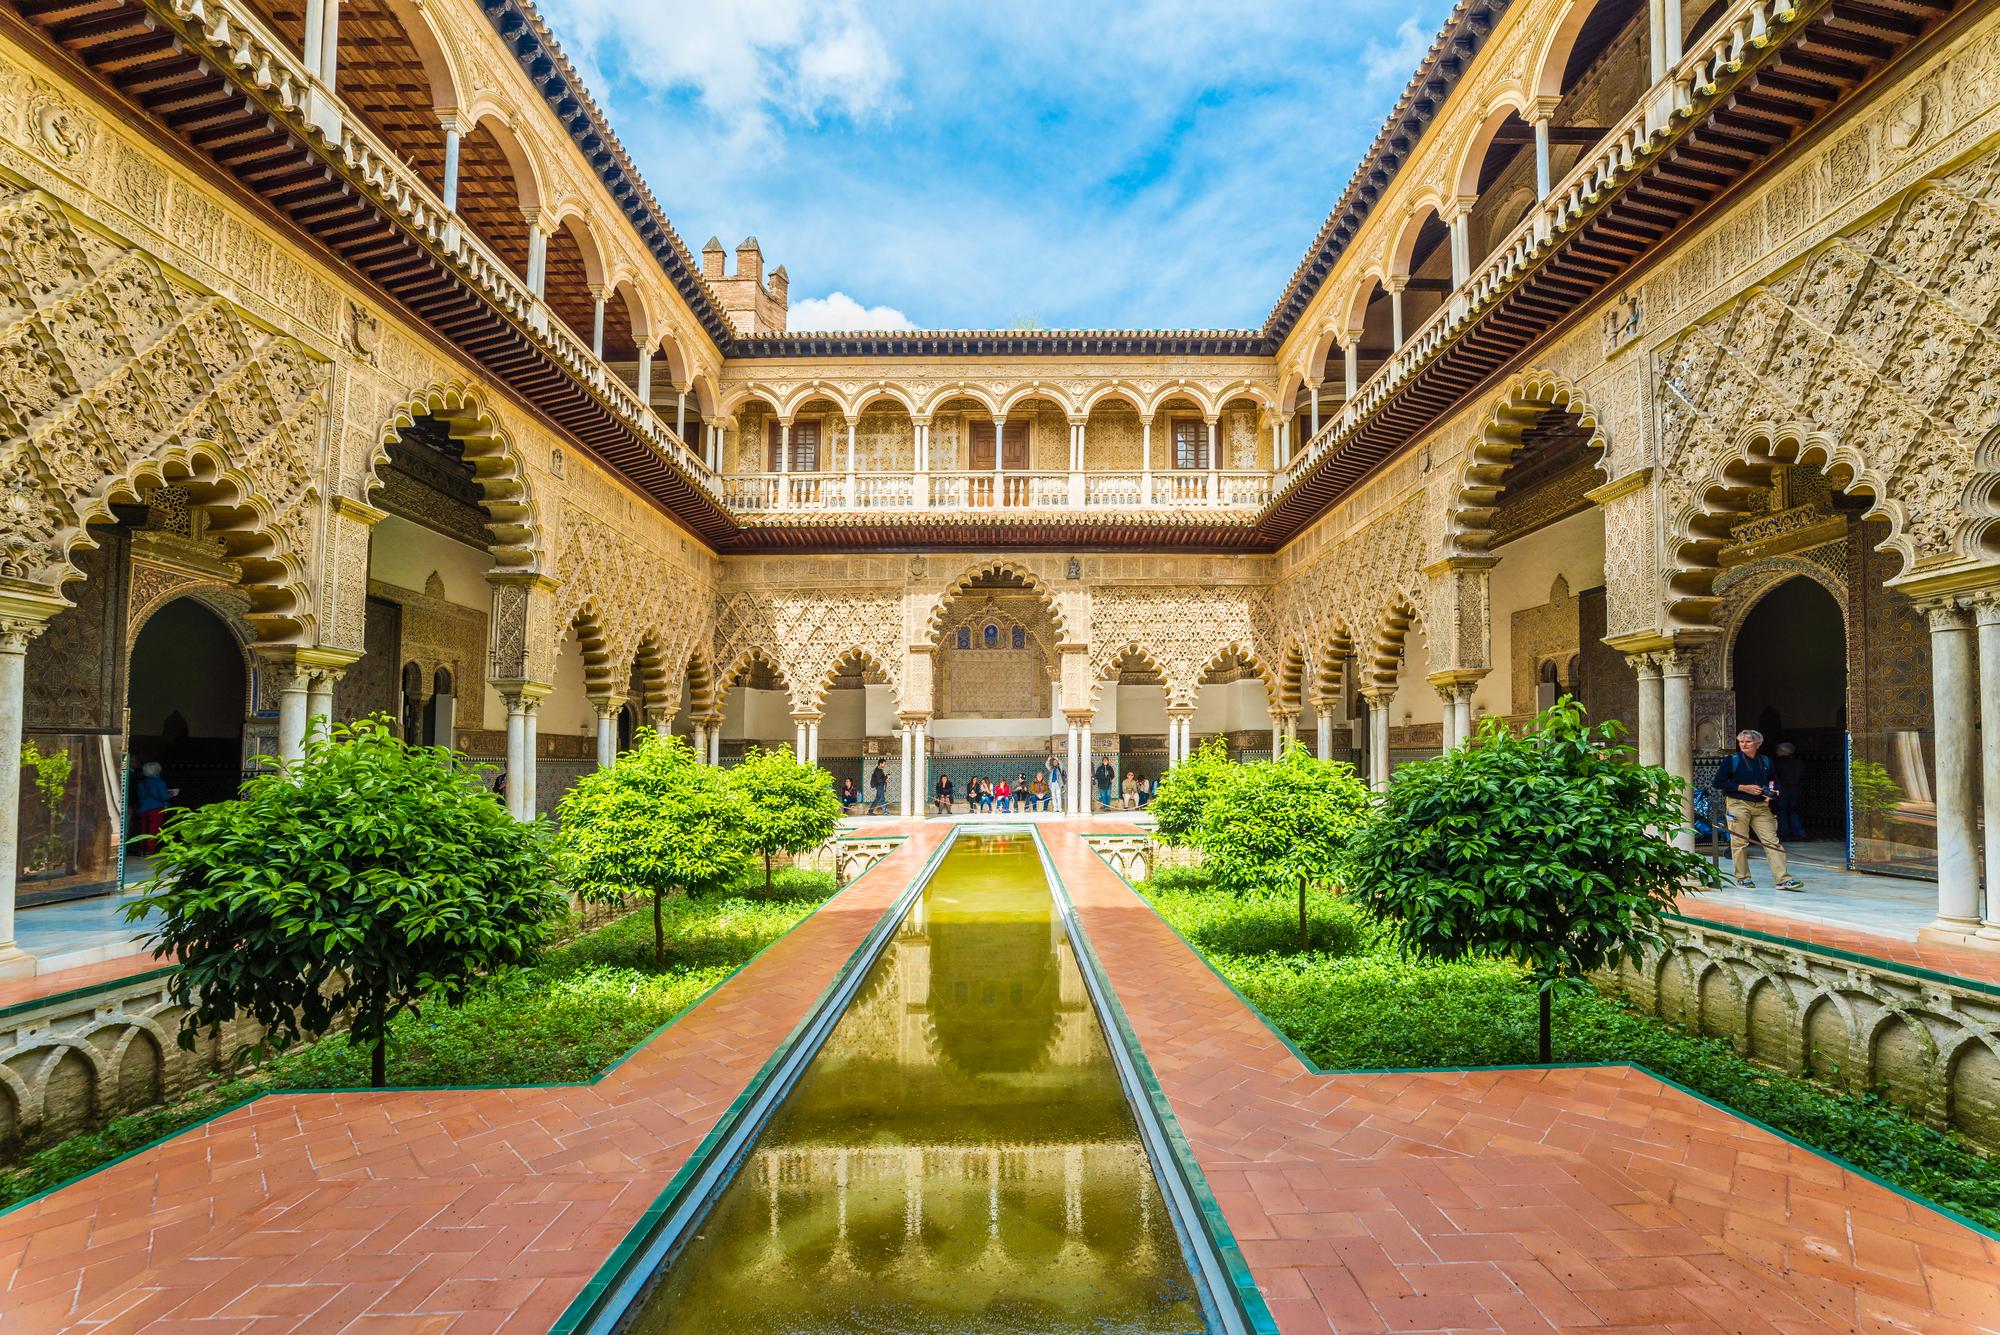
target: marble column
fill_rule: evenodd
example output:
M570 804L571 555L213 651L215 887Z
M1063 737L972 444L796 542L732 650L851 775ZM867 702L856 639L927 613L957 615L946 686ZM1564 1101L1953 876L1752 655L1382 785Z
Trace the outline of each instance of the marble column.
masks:
M538 803L538 721L541 698L538 694L524 700L525 732L523 750L523 790L521 794L521 819L528 821L536 820ZM509 791L514 792L513 785L510 778Z
M809 762L808 722L802 717L795 717L795 760L802 765Z
M1975 600L1977 635L1981 765L1984 830L1984 897L1980 937L2000 941L2000 591L1986 591Z
M1663 678L1659 660L1654 654L1629 654L1628 659L1637 677L1637 711L1635 744L1638 763L1659 767L1663 762L1662 712L1663 708Z
M722 736L722 722L719 716L711 718L708 733L708 764L720 767L720 752Z
M599 768L606 768L613 764L616 758L616 721L617 701L606 698L592 700L596 723L596 762Z
M1476 682L1460 682L1456 688L1452 705L1455 720L1458 746L1463 747L1472 741L1474 734L1472 710L1472 700L1476 690Z
M1094 780L1091 775L1095 762L1093 754L1093 722L1086 722L1081 725L1080 743L1081 763L1078 773L1078 781L1083 791L1078 814L1088 816L1092 811L1092 796L1094 792Z
M1960 601L1946 600L1923 605L1931 629L1939 906L1936 927L1953 932L1972 932L1979 927L1980 899L1975 760L1976 698L1971 620Z
M692 746L696 762L704 764L709 763L707 731L705 724L696 721L692 728Z
M1332 757L1332 733L1333 729L1332 702L1318 701L1316 705L1316 756L1323 761L1330 761Z
M1082 772L1080 761L1082 729L1080 724L1072 720L1068 725L1065 786L1065 813L1074 816L1083 814L1081 795L1083 791Z
M1379 702L1375 727L1375 754L1374 769L1378 788L1387 789L1391 775L1390 744L1391 713L1394 697L1394 691L1378 696Z
M929 794L927 730L927 721L919 719L914 725L912 745L914 805L912 815L921 815L926 811Z
M334 687L342 674L340 670L322 668L313 671L308 687L308 706L307 735L324 739L329 733L332 721L332 706Z
M1435 687L1441 702L1442 725L1441 729L1442 749L1446 751L1457 749L1464 739L1458 734L1458 722L1455 708L1456 684L1446 683Z
M506 790L508 811L517 819L524 819L522 795L526 785L525 773L527 738L527 712L525 698L518 693L502 693L506 709Z
M901 765L899 777L899 801L898 814L905 819L912 817L913 742L914 736L912 726L906 722L899 727L901 755Z
M1694 842L1692 794L1693 752L1692 649L1676 648L1658 656L1661 674L1661 764L1684 783L1681 819L1673 835L1674 844L1684 849L1693 849Z
M33 976L37 965L15 944L15 910L19 852L22 767L20 763L25 713L25 662L28 643L44 629L44 622L0 618L0 977Z
M284 664L274 670L278 678L279 704L276 742L280 759L288 764L302 759L310 709L310 675L307 670L292 664Z

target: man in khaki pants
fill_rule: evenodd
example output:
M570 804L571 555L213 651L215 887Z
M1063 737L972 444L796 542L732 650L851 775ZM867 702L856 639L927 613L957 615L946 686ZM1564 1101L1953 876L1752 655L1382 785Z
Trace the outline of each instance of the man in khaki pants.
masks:
M1764 737L1752 728L1737 734L1738 751L1719 766L1712 787L1723 795L1731 841L1734 876L1737 887L1750 889L1749 852L1752 839L1765 849L1778 890L1801 891L1804 885L1790 875L1770 799L1778 794L1771 760L1758 754Z

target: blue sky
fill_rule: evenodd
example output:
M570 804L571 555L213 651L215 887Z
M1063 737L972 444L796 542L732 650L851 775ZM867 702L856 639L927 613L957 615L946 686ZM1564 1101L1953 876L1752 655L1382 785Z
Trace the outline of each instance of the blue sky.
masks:
M543 0L543 9L690 248L717 234L731 252L746 234L759 237L768 266L788 267L794 328L1193 327L1259 326L1450 8L1447 0L1268 0L1247 5L1170 0L1030 0L974 6L906 0Z

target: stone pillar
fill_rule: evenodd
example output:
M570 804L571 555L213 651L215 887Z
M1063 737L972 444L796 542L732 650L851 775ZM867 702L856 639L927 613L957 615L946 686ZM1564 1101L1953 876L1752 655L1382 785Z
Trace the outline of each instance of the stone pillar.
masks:
M808 746L808 763L816 766L819 762L819 736L820 718L816 716L808 722L807 742Z
M1686 850L1694 847L1692 792L1693 768L1692 649L1677 646L1659 656L1662 684L1661 732L1662 766L1684 782L1681 820L1673 835L1674 844Z
M1150 444L1152 419L1151 415L1141 415L1142 437L1142 449L1141 504L1150 506L1153 502L1151 452Z
M1973 753L1975 730L1975 685L1971 622L1962 603L1954 598L1923 604L1930 625L1933 680L1933 730L1936 778L1939 911L1934 930L1958 935L1978 930L1980 913L1979 858L1975 788L1977 777Z
M593 304L592 333L592 354L601 360L603 356L604 327L606 310L606 295L602 286L592 286L591 293Z
M686 392L684 388L676 388L676 407L675 434L677 438L685 439L685 424Z
M517 691L503 694L506 710L506 794L509 813L519 820L528 818L523 816L522 793L527 784L524 777L528 744L527 707L525 698Z
M523 820L532 821L537 817L538 797L538 718L542 695L538 693L524 700L525 723L523 787L521 794ZM510 779L510 793L514 789Z
M1333 719L1331 712L1332 702L1326 701L1315 701L1316 717L1316 756L1323 761L1330 761L1332 757L1332 745Z
M1341 344L1344 356L1344 381L1345 399L1351 403L1358 393L1358 351L1360 334L1356 333L1352 339Z
M1446 751L1457 749L1465 739L1458 733L1458 720L1455 706L1457 694L1457 684L1448 682L1434 686L1442 705L1441 740L1442 749Z
M913 816L920 816L929 809L927 805L929 798L927 720L919 717L913 725L912 756L913 770Z
M711 718L708 733L708 763L713 766L720 767L721 725L720 716Z
M1083 791L1081 756L1082 725L1076 716L1070 716L1067 730L1067 748L1065 762L1066 773L1064 799L1065 813L1074 816L1083 814L1081 795Z
M1459 682L1456 687L1451 705L1454 716L1457 739L1456 744L1460 748L1472 742L1474 732L1472 710L1472 700L1478 685L1474 682Z
M1626 656L1637 677L1637 710L1635 746L1639 764L1658 766L1663 764L1663 733L1662 729L1663 681L1659 659L1654 654L1637 653Z
M458 117L453 113L440 118L445 135L444 144L444 173L442 203L447 213L455 213L458 201L462 129Z
M608 767L614 763L617 755L617 733L616 724L617 712L623 701L616 697L599 696L591 699L596 719L596 762L599 768Z
M1984 827L1984 896L1980 937L2000 941L2000 591L1986 591L1975 602L1977 633L1982 788Z
M538 210L529 215L529 249L525 281L533 296L541 300L545 294L548 233L543 228Z
M1538 201L1546 199L1552 190L1552 180L1550 138L1549 130L1554 107L1550 99L1540 99L1531 114L1531 121L1534 137L1536 196Z
M698 721L693 723L691 740L695 759L698 764L709 764L707 728L704 723Z
M794 715L795 729L795 760L801 764L808 763L809 752L808 723L804 715Z
M1078 772L1078 781L1083 790L1083 794L1078 814L1088 816L1092 810L1091 802L1094 791L1094 781L1090 772L1094 768L1093 743L1093 721L1086 720L1081 726L1080 734L1081 762Z
M312 672L308 688L308 708L307 731L309 736L327 737L332 721L332 705L334 688L343 672L339 668L321 667Z
M906 720L899 728L902 763L899 778L899 803L898 814L905 819L912 817L913 740L914 734L911 726Z
M1406 278L1390 279L1386 284L1391 300L1392 350L1400 350L1403 345L1405 337L1405 329L1403 305L1403 293L1407 282Z
M309 692L310 671L292 662L287 661L274 667L273 672L279 694L279 713L276 742L279 758L288 765L303 758L310 708Z
M15 944L15 906L19 858L22 766L20 762L25 714L25 663L28 643L45 628L47 615L59 610L61 603L51 599L50 607L33 609L40 615L12 616L0 608L0 978L31 977L36 971L36 962Z
M1367 719L1367 764L1369 785L1379 791L1387 787L1390 771L1389 748L1389 731L1390 711L1395 695L1395 688L1378 686L1366 689L1361 693L1368 706Z

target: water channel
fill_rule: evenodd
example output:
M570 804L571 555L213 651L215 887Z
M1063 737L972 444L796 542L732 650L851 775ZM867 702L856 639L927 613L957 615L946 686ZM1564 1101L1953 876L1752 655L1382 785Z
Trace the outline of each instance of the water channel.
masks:
M629 1332L750 1335L1094 1332L1175 1335L1207 1331L1201 1303L1029 834L959 835L822 1047L761 1133L736 1174L626 1328Z

